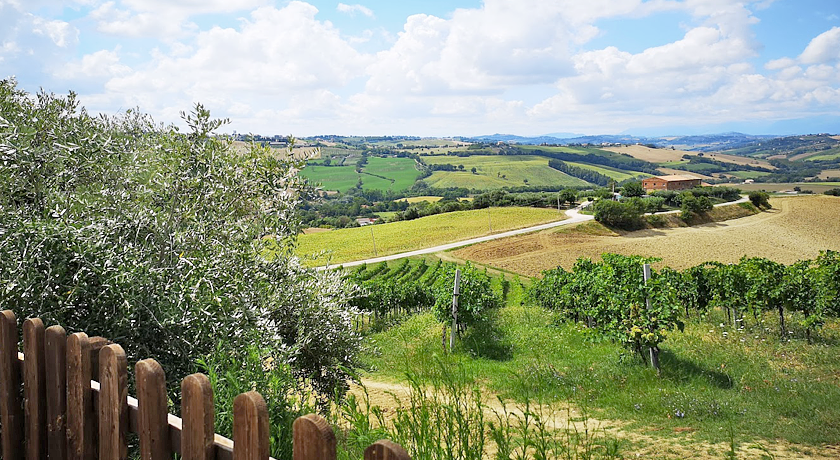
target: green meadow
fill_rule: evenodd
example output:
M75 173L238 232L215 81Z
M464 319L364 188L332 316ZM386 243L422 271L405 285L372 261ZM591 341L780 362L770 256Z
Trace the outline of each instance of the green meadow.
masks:
M465 171L436 171L424 181L432 187L462 187L483 190L507 187L529 186L564 187L585 186L590 184L584 181L573 177L549 167L547 157L526 155L518 156L486 155L476 155L468 157L446 156L423 156L423 160L428 164L451 164L457 167L462 164ZM471 172L472 167L476 167L476 173Z

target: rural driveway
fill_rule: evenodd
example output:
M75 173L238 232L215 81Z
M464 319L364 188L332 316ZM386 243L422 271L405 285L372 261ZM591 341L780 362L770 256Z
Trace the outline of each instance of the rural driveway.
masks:
M385 261L395 260L407 257L434 253L502 238L533 232L539 231L564 225L574 224L594 219L592 215L579 214L579 209L587 203L584 203L576 208L565 211L568 219L510 231L465 240L413 251L400 253L391 255L344 263L319 267L317 269L325 269L338 266L349 267L365 264L372 264Z

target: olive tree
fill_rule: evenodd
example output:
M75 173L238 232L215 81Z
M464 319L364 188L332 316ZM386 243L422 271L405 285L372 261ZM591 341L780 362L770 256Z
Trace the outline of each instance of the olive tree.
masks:
M346 303L353 293L339 276L304 268L291 252L298 229L296 206L308 188L296 172L302 164L290 154L280 155L255 144L236 150L229 139L213 133L227 121L211 119L209 111L199 104L182 116L188 130L157 124L135 109L117 117L92 117L79 105L73 92L66 98L43 92L33 96L17 89L15 80L0 80L0 284L0 302L20 317L40 316L48 323L109 338L124 346L131 362L151 356L161 362L173 384L195 369L196 358L216 352L216 343L228 343L234 356L248 344L280 348L296 376L324 395L346 387L347 369L353 369L360 342L349 318L355 313Z

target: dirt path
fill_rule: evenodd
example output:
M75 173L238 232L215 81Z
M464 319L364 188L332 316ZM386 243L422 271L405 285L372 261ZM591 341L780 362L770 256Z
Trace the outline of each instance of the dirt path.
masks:
M581 412L566 402L559 402L551 406L534 407L530 410L540 410L545 414L552 414L547 425L550 430L569 430L581 433L587 430L623 441L621 453L625 458L664 459L687 459L704 460L721 459L730 448L727 442L713 443L697 440L691 427L678 427L667 433L652 429L628 429L626 422L619 420L598 419L588 416L584 422ZM840 458L840 445L816 447L803 446L782 442L738 439L737 458L745 460L763 460L765 452L755 446L760 446L776 459L804 459L823 460ZM364 389L358 385L352 385L351 392L361 399L366 391L370 405L380 407L387 418L392 418L399 407L405 408L411 390L404 384L363 379ZM522 416L522 411L514 402L506 401L504 406L492 395L486 395L485 421L494 420L507 409L508 413ZM486 452L490 457L494 452Z
M546 231L472 246L455 251L452 256L531 276L537 276L541 271L559 266L569 269L579 257L599 258L602 253L609 252L629 255L634 254L663 259L663 264L678 269L690 267L706 261L714 260L724 263L737 263L742 256L768 258L787 264L817 256L820 250L840 250L840 199L823 195L776 198L771 200L774 209L749 217L685 228L644 230L623 235L593 235L571 231Z

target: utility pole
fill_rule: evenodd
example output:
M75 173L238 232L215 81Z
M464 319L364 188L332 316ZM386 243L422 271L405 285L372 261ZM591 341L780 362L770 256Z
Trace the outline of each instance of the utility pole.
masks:
M456 269L455 274L455 279L453 295L452 310L452 324L450 334L450 354L454 347L455 338L455 334L457 326L457 319L458 299L459 295L460 275L460 269Z

